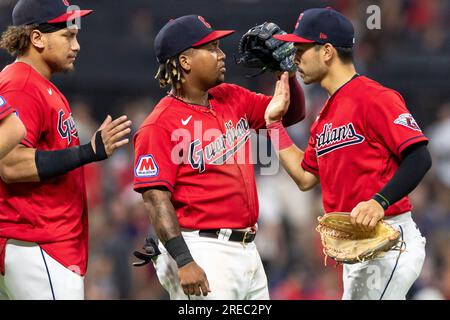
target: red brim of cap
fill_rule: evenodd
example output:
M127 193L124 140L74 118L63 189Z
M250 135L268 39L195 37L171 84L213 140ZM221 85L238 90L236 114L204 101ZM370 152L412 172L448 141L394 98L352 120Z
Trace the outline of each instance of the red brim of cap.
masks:
M298 36L294 34L284 34L282 35L274 35L273 37L276 39L287 42L304 43L314 43L315 41L303 38Z
M94 11L92 10L75 10L73 11L67 12L60 16L51 20L47 21L49 23L59 23L68 21L72 20L89 15L90 14Z
M210 34L199 41L193 44L192 47L194 47L202 45L207 43L230 35L236 31L234 30L216 30L210 33Z

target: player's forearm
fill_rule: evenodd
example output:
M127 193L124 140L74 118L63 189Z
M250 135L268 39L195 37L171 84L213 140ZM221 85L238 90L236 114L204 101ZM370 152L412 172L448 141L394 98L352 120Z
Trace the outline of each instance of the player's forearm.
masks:
M36 182L40 181L35 162L35 157L36 149L26 147L22 145L18 145L0 161L0 175L2 179L6 183L29 182Z
M168 206L162 204L155 207L154 210L150 211L150 218L155 229L156 233L163 244L172 239L181 235L180 229L175 211L172 205Z
M57 150L44 151L26 147L21 145L9 153L2 162L0 166L0 174L2 178L6 183L28 182L34 182L47 180L67 173L72 170L94 161L99 161L103 159L98 157L93 150L90 142L84 145Z
M304 152L297 147L290 138L280 121L278 121L267 125L268 131L273 145L277 153L279 159L282 165L298 186L302 191L306 191L315 186L318 182L318 178L314 175L304 170L300 164L303 160L304 156Z
M146 208L150 218L150 220L160 241L164 244L171 239L181 235L181 233L177 217L175 210L170 200L170 192L157 189L150 189L143 194L144 202Z
M283 118L283 125L287 127L299 122L305 118L305 98L303 90L298 82L295 75L289 78L290 102L289 108Z
M174 208L170 200L171 194L169 191L160 189L148 189L143 195L145 205L149 213L150 219L158 237L174 260L176 261L178 268L180 268L193 261L194 261L181 233L176 213Z
M312 189L318 182L318 180L315 176L308 172L304 170L300 164L303 160L304 152L295 145L293 143L289 148L278 151L277 154L281 164L286 171L291 177L298 186L300 190L305 191Z
M91 143L90 142L83 145L67 148L56 150L47 151L41 150L36 150L35 161L37 170L40 180L47 180L67 173L86 164L97 161L103 160L107 158L104 148L98 155L95 153ZM99 150L99 146L97 146L97 150Z
M421 143L410 146L406 151L404 157L393 177L388 182L373 198L386 210L390 206L406 196L415 189L429 169L431 168L432 162L431 156L426 145Z
M0 159L10 152L13 148L19 144L21 140L25 137L26 130L19 118L13 113L8 116L0 121Z

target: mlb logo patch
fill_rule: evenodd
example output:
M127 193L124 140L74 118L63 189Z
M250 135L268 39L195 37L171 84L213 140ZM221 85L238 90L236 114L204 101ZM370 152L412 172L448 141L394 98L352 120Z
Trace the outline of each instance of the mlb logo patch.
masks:
M144 155L139 158L139 159L135 168L135 176L138 177L154 177L158 175L159 169L153 156L151 155Z
M402 114L393 122L396 124L402 125L411 129L415 131L420 131L421 133L421 130L417 123L411 114L407 113L403 114Z
M1 95L0 97L0 108L4 106L5 104L6 106L6 102L5 100Z

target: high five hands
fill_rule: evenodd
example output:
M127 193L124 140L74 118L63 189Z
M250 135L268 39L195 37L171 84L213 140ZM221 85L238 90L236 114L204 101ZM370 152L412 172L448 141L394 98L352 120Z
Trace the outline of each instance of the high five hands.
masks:
M266 109L265 113L265 117L266 125L281 120L286 113L288 109L290 102L289 76L288 72L283 72L280 78L276 83L275 90L272 99Z

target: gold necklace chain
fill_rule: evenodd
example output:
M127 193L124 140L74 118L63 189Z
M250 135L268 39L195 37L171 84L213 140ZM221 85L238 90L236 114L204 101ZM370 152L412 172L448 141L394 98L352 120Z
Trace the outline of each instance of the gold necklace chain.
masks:
M188 102L184 100L180 97L170 92L168 92L168 96L170 96L188 105L193 106L198 106L207 108L211 109L211 105L208 97L208 105L205 105L193 103Z

